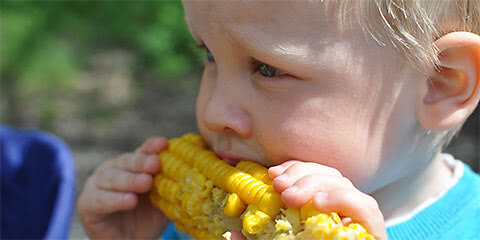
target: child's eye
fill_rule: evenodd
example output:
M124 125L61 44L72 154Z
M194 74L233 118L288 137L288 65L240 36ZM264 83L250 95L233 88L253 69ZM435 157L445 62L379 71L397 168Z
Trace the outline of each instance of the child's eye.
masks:
M274 67L267 64L260 62L258 62L254 65L256 65L255 71L258 71L262 76L267 77L279 77L284 76L289 74L285 73L284 73L280 71Z
M206 48L206 56L208 61L213 63L214 61L215 63L215 60L212 54L208 48Z
M210 51L206 46L206 45L202 43L200 44L195 44L194 46L197 48L205 49L206 53L206 57L208 61L213 63L214 61L215 63L215 60L212 53Z
M254 59L252 64L253 66L253 71L254 73L258 72L264 77L271 78L288 76L290 75L286 73L281 71L274 67ZM203 44L195 45L195 47L205 49L206 53L206 57L208 62L215 63L215 59L210 51L206 46L206 45L202 43Z

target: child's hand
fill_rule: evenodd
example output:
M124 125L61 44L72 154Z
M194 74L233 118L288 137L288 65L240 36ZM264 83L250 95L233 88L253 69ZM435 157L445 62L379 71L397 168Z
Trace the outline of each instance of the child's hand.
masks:
M368 195L363 193L354 187L350 180L342 176L338 170L315 163L295 161L287 161L282 164L269 169L269 176L274 179L273 183L275 190L281 194L282 199L288 207L300 208L311 199L315 208L325 212L338 212L340 216L349 216L342 219L343 224L348 224L353 221L360 224L365 227L368 232L380 240L387 240L387 235L383 216L375 199Z
M152 175L160 170L160 164L157 154L167 148L167 139L163 137L152 137L145 142L135 152L123 154L101 164L87 180L78 200L78 211L83 223L86 233L93 239L151 239L159 236L169 221L159 209L152 207L147 192L153 187L153 179Z

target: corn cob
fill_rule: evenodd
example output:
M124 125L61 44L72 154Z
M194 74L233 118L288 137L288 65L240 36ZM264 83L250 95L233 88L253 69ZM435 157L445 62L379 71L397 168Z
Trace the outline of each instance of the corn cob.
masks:
M250 240L274 239L278 240L301 239L375 239L361 225L353 223L347 226L343 225L337 213L322 213L313 208L311 201L299 209L285 208L279 194L274 191L271 180L268 176L267 169L256 163L248 161L242 161L234 167L221 160L212 152L206 149L206 145L200 136L195 134L187 134L180 138L170 139L168 150L160 153L159 158L161 162L161 172L154 177L154 188L150 194L152 203L163 211L175 224L178 229L189 234L196 239L228 239L230 235L228 231L241 231Z

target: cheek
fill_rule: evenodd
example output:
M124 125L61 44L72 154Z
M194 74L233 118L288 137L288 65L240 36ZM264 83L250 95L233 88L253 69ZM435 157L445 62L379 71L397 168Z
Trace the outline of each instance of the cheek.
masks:
M212 83L212 81L207 80L208 74L204 71L203 75L202 76L201 82L196 101L196 107L195 111L196 117L197 127L199 131L202 136L206 136L207 132L208 132L205 126L202 122L203 115L208 100Z
M378 164L376 164L377 154L375 149L366 147L369 145L368 130L361 130L360 123L350 118L339 119L332 116L323 114L317 109L317 114L312 114L313 109L305 109L305 111L293 111L295 117L290 118L285 114L283 118L278 116L267 123L266 121L262 129L266 129L259 139L264 150L264 158L268 160L273 166L292 159L317 163L337 169L346 177L350 179L357 187L361 187L366 184L373 175ZM335 112L330 110L323 110L330 113Z
M195 111L197 127L200 132L200 133L203 137L204 126L202 123L201 119L202 119L201 113L203 113L204 105L204 99L202 98L203 96L201 92L203 91L199 90L199 94L198 94L196 102Z

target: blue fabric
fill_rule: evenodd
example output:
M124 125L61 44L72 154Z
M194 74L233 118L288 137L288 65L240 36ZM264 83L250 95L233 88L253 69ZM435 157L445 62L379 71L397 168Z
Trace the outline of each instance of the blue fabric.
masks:
M469 166L464 163L464 174L456 185L449 190L442 198L419 213L409 220L387 228L387 233L390 240L480 240L480 176L471 170ZM179 231L171 224L169 227L164 239L171 240L176 240L185 239L180 237L186 235Z
M431 240L480 240L480 176L472 171L468 165L464 164L464 174L457 184L453 187L440 199L407 221L401 223L390 227L387 230L389 240Z
M73 157L67 145L60 139L50 134L34 130L18 130L0 124L1 197L1 239L67 239L69 232L74 205L75 183L75 175Z
M182 232L175 228L174 224L172 223L170 223L162 235L159 239L162 240L192 240L194 239L187 234Z

